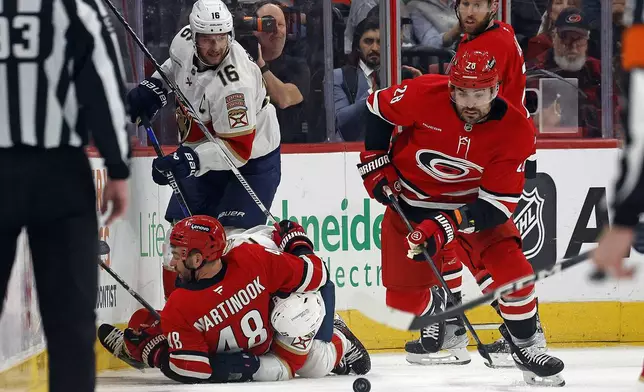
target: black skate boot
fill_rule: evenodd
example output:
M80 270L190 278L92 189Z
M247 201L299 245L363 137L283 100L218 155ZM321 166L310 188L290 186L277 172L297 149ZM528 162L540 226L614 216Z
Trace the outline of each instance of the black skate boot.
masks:
M471 356L467 350L467 346L469 342L465 328L461 319L452 319L445 322L444 337L440 349L435 352L430 352L425 349L421 342L422 338L418 340L407 342L405 346L405 351L407 352L406 359L409 363L425 365L442 365L447 364L464 365L471 362ZM439 324L433 324L426 328L440 328ZM427 335L432 335L434 331L427 331ZM422 329L421 334L426 332Z
M515 366L515 362L512 356L510 345L506 340L504 336L510 336L509 332L505 324L502 323L499 328L502 336L492 344L486 345L487 350L494 363L490 364L486 360L485 365L491 368L506 368ZM540 320L539 314L537 311L536 318L537 327L536 346L547 352L547 344L542 326ZM498 310L498 305L495 300L492 305L497 311L500 314Z
M349 344L349 347L343 357L338 364L332 371L334 373L340 375L347 375L352 371L358 375L363 375L368 373L371 368L371 362L369 354L362 343L359 340L351 331L341 318L336 313L334 320L334 329L340 332L345 337Z
M527 346L519 347L514 341L508 330L506 329L501 331L509 345L512 353L512 357L516 365L523 373L524 380L528 385L561 387L565 385L565 381L561 375L564 368L564 363L559 359L545 353L545 349L538 346L536 337Z
M136 369L141 370L149 366L141 362L140 362L130 356L124 341L123 331L109 324L102 324L98 329L98 333L97 333L99 340L105 349L124 362Z
M406 359L409 363L426 365L447 364L466 364L470 362L471 358L466 348L468 343L468 339L464 325L461 319L459 318L433 324L421 329L421 337L417 340L407 342L404 349L407 353ZM447 294L443 288L436 286L432 287L432 294L434 301L429 311L431 313L436 313L445 309L446 298Z

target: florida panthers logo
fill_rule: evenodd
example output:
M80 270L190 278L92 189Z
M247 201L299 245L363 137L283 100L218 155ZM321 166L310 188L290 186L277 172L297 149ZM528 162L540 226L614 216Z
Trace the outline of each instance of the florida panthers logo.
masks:
M435 150L423 149L416 152L416 159L419 168L437 180L446 183L457 183L471 181L477 181L482 178L483 168L467 160L453 157Z

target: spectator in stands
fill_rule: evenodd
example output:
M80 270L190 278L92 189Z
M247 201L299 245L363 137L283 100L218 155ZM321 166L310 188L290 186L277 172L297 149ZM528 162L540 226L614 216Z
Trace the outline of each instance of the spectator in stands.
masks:
M527 50L525 54L525 60L527 61L535 59L539 55L552 48L554 32L555 22L562 11L569 7L581 8L582 4L582 0L549 0L548 3L547 9L542 18L542 23L537 36L531 38L528 42Z
M602 137L601 126L600 60L588 56L589 25L582 11L576 8L567 8L560 13L554 24L555 32L553 39L553 47L540 55L535 60L528 64L528 73L533 74L534 69L544 69L552 72L564 78L577 78L577 86L580 91L578 95L577 120L584 137ZM538 127L540 115L542 124L553 127L566 125L561 120L566 118L565 107L559 99L553 99L548 102L542 102L542 110L534 117ZM539 80L531 77L528 82L528 88L539 88ZM533 99L528 104L532 112L535 107L535 103Z
M353 50L352 48L354 32L360 22L367 18L367 17L370 12L379 2L378 0L352 0L349 13L346 24L344 36L344 44L345 54L350 54Z
M334 70L334 85L333 92L335 107L335 122L336 132L344 141L353 141L364 140L364 122L361 115L366 108L365 100L372 91L379 89L378 71L380 66L380 35L378 18L367 18L357 25L352 42L353 49L345 66Z
M257 3L256 15L260 17L271 16L275 18L278 26L277 33L254 33L259 41L260 48L257 63L261 70L266 84L267 91L272 103L276 106L277 115L280 126L283 143L301 143L306 142L306 132L302 129L305 116L304 109L304 103L307 98L310 87L310 71L305 59L291 56L283 53L286 40L286 25L285 16L278 1L268 0Z
M537 35L542 22L542 17L548 6L549 0L511 0L511 23L516 35L518 41L524 51L527 49L527 44L529 39Z
M453 47L461 35L460 25L454 11L455 4L455 0L415 0L407 3L407 8L409 11L412 22L414 35L419 45L427 46L438 49Z

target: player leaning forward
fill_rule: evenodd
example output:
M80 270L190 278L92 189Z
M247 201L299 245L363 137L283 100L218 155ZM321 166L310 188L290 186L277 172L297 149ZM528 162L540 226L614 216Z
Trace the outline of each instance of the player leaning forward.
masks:
M213 217L198 215L180 221L173 228L170 235L171 255L169 266L178 270L181 283L171 294L161 313L161 322L155 321L147 310L141 309L132 316L124 333L106 324L112 331L102 342L108 350L131 364L159 368L168 378L184 383L213 383L253 381L278 381L291 379L297 374L302 377L314 378L323 377L331 371L347 375L346 366L360 375L370 370L370 359L365 349L341 320L337 320L330 342L313 339L325 316L325 306L317 290L328 280L328 273L322 260L314 254L312 245L301 226L289 221L282 221L278 228L263 226L227 238L223 226Z
M192 105L196 113L212 134L221 139L231 159L265 206L270 209L281 175L279 147L280 131L274 107L269 101L260 69L240 44L233 39L233 16L221 0L197 0L189 16L190 23L174 37L169 50L170 57L161 67L169 79L173 80ZM152 173L154 181L162 186L169 183L163 171L172 171L176 178L183 179L184 195L193 214L205 214L218 218L225 227L249 228L266 223L265 216L231 172L219 149L207 140L195 121L179 103L177 116L182 144L175 153L154 160ZM146 79L128 94L132 122L144 114L151 118L167 101L167 88L159 73L155 72L151 77ZM171 223L183 219L184 215L174 195L170 200L165 217Z
M359 169L369 195L384 204L389 204L382 189L387 186L396 194L407 217L414 223L415 231L409 233L393 208L387 208L382 224L382 272L388 306L418 315L437 311L445 306L446 295L420 252L424 245L440 270L454 258L444 255L454 252L474 274L485 268L499 285L534 272L522 252L520 235L511 218L524 186L524 163L534 148L534 129L524 114L498 96L499 77L495 59L486 52L470 51L455 57L449 76L427 75L373 93L367 100L369 111L367 132ZM535 286L531 285L499 300L499 308L508 332L514 361L523 372L526 382L562 386L563 361L546 354L538 344ZM443 341L432 338L444 336L445 322L423 330L421 342L428 351L438 351ZM395 125L404 126L402 133L394 134Z

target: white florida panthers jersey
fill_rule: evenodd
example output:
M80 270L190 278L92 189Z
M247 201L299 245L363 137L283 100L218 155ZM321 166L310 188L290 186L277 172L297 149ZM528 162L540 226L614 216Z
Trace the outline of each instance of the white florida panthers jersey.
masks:
M275 110L267 95L264 81L259 68L239 43L232 41L228 53L217 67L211 67L201 72L198 71L190 26L185 26L174 38L170 47L170 58L161 66L165 73L172 78L193 107L196 113L210 131L224 142L237 168L243 166L248 160L264 156L278 148L280 141L280 132ZM217 147L206 139L198 126L184 108L178 103L177 116L181 135L185 145L195 149L200 159L200 169L196 176L201 175L210 170L229 170ZM152 77L162 79L156 71Z

